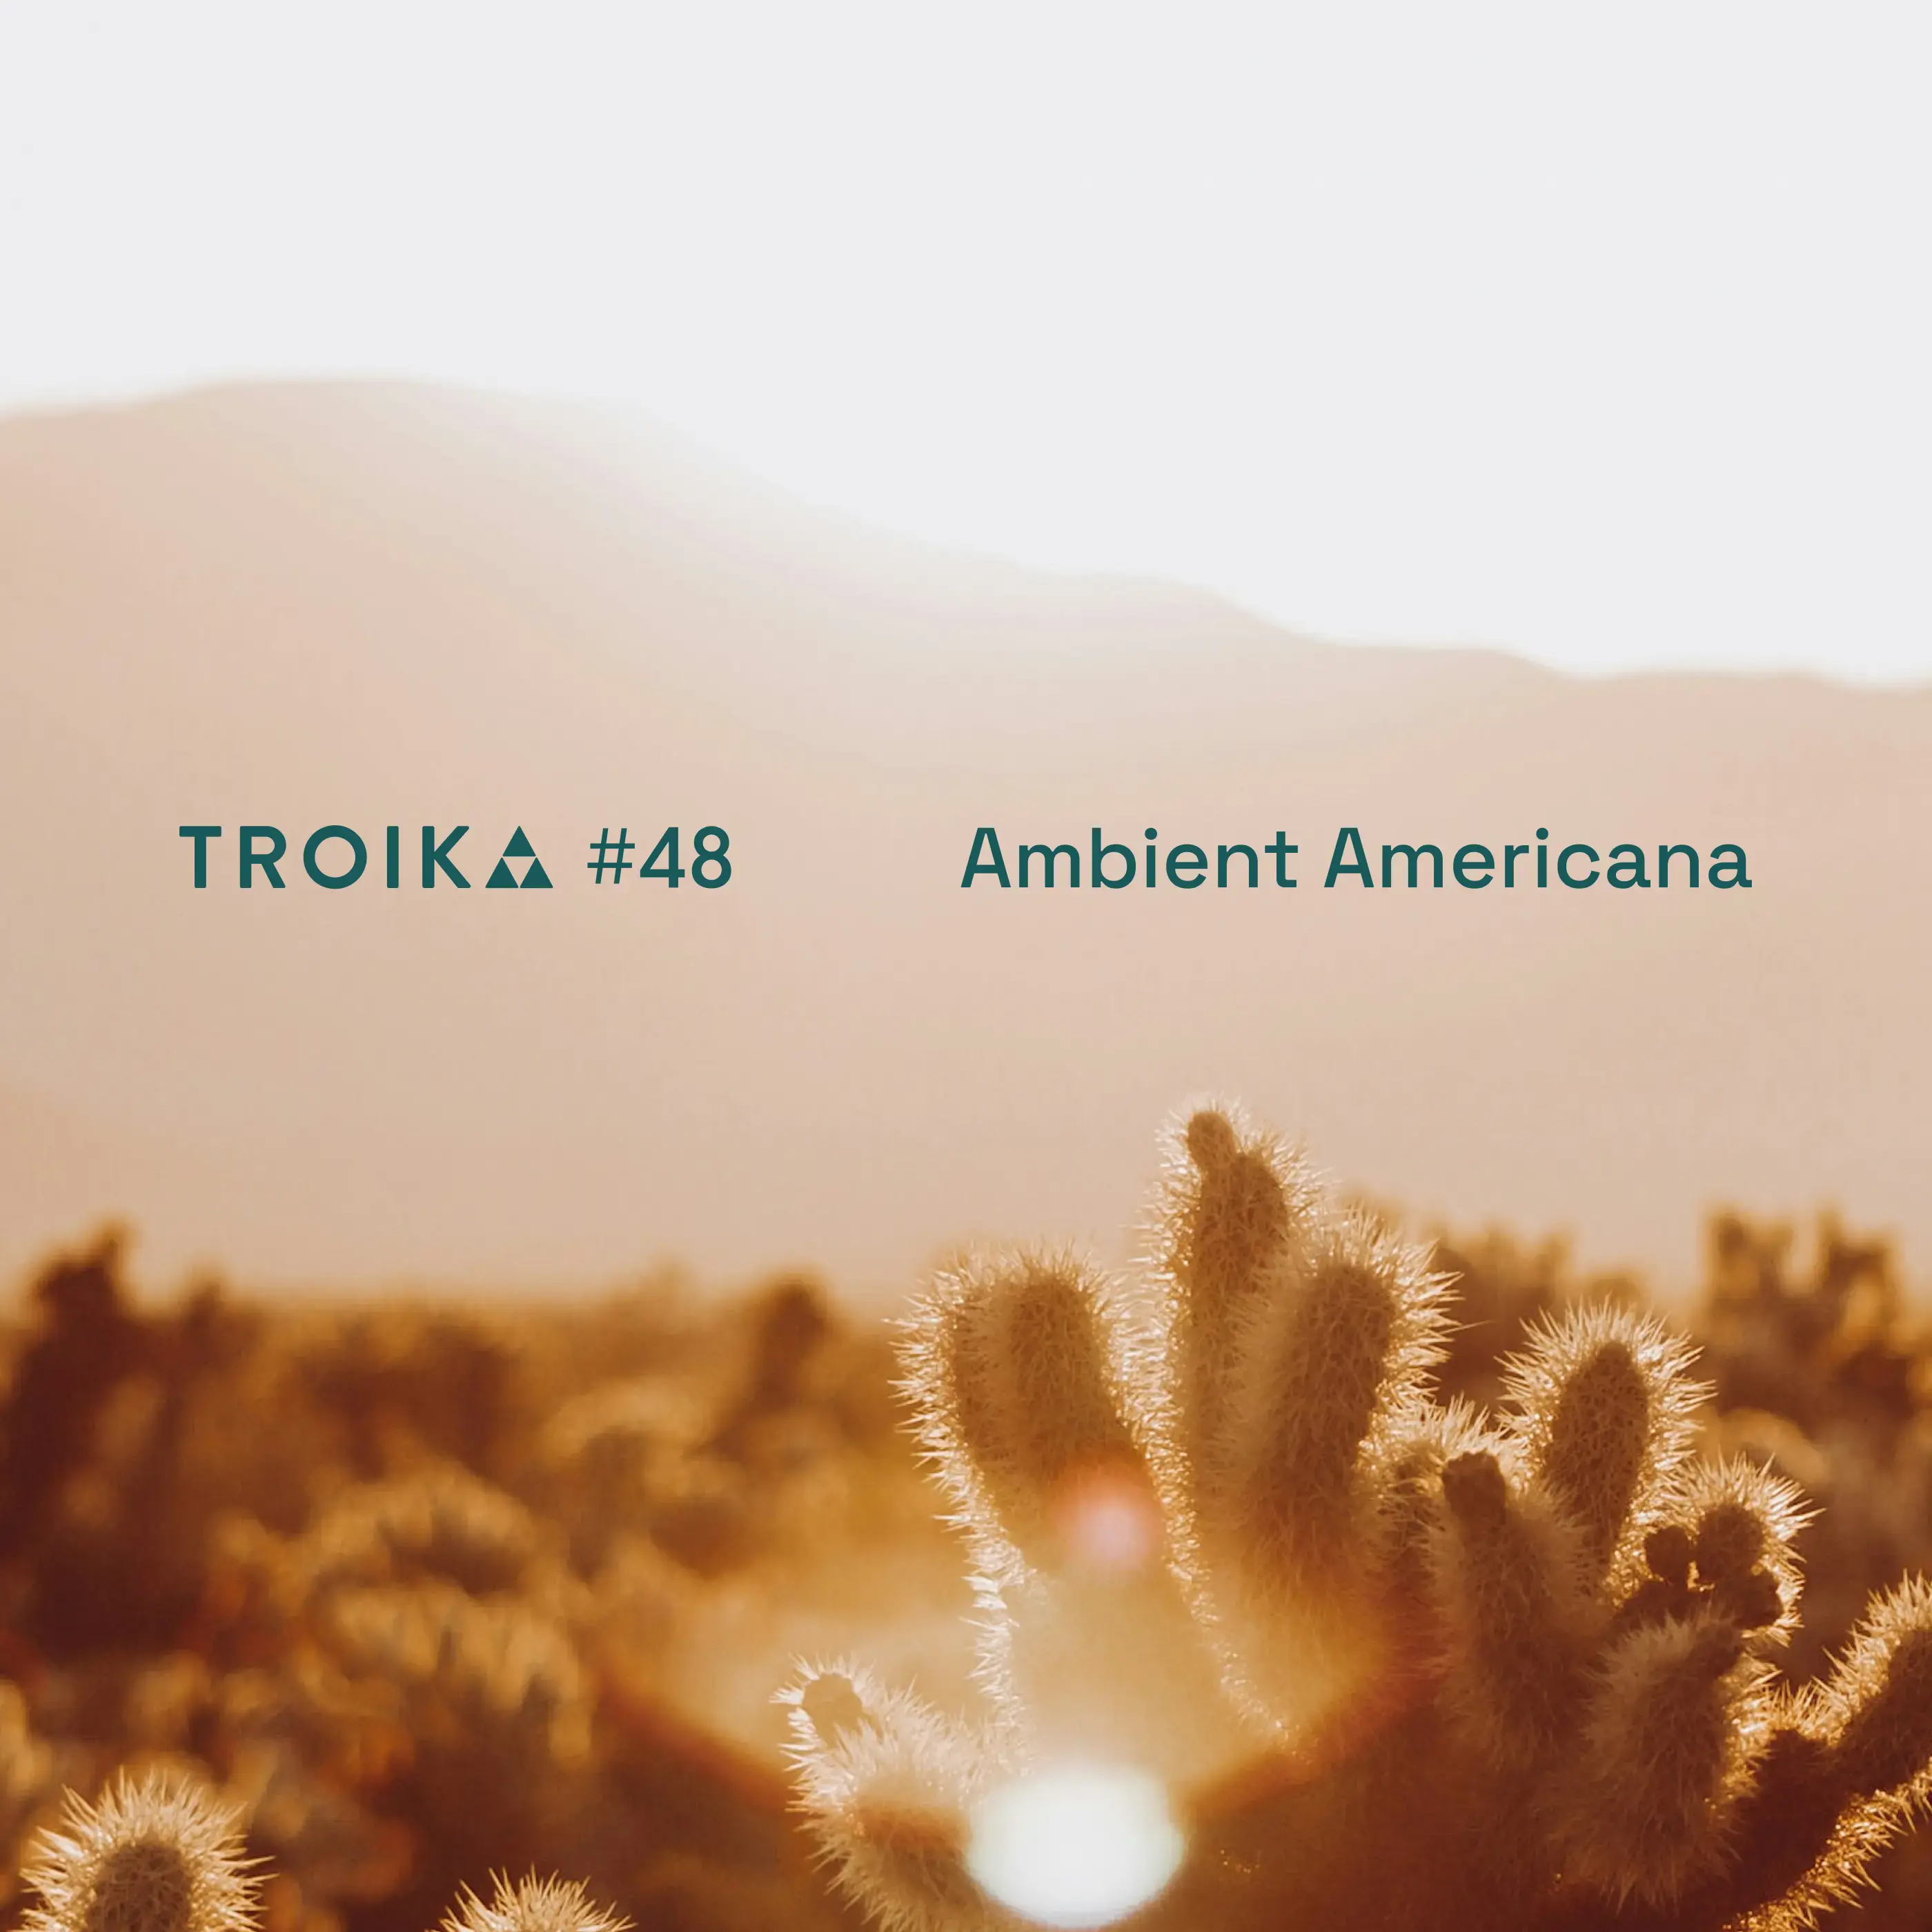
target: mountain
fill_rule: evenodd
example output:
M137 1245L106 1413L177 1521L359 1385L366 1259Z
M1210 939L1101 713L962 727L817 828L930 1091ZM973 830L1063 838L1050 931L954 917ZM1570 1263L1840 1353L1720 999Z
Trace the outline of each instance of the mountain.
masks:
M1569 680L1498 654L1326 645L1171 586L1060 578L888 538L746 481L656 430L590 412L402 387L328 384L221 389L114 409L0 422L0 794L8 826L0 979L0 1270L114 1212L134 1222L151 1275L205 1260L261 1283L583 1285L676 1256L710 1279L803 1263L861 1292L892 1292L956 1240L1077 1235L1118 1256L1151 1172L1153 1129L1184 1098L1227 1092L1300 1134L1337 1178L1425 1214L1572 1230L1586 1258L1687 1275L1711 1204L1798 1212L1829 1201L1932 1265L1924 1099L1932 1084L1922 985L1932 948L1932 693L1860 691L1796 677ZM1322 883L1342 826L1357 826L1378 878L1383 843L1612 844L1742 845L1750 889L1590 890L1406 886ZM977 830L1090 850L1094 826L1112 843L1198 844L1211 861L1202 890L961 887ZM606 826L649 844L668 825L729 832L730 884L592 884L589 847ZM455 860L478 889L519 826L555 884L549 892L420 888L421 827L462 825ZM364 837L369 868L352 889L321 890L302 874L302 842L336 824ZM1213 884L1217 845L1296 842L1295 889ZM280 828L286 890L236 884L242 824ZM196 891L185 824L222 826ZM403 886L382 884L387 826L400 827Z

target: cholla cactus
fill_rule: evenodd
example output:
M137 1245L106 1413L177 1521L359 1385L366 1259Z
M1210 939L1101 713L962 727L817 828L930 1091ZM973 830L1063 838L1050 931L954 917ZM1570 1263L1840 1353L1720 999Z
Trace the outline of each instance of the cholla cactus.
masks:
M628 1932L628 1922L592 1904L582 1884L556 1878L539 1880L532 1874L512 1886L504 1874L495 1876L491 1898L487 1904L466 1889L442 1923L441 1932Z
M42 1833L22 1864L22 1877L40 1898L22 1922L28 1932L254 1932L256 1883L242 1852L235 1815L203 1790L156 1774L136 1784L122 1776L93 1807L70 1790L58 1829Z
M1932 1792L1932 1588L1907 1584L1876 1606L1830 1680L1798 1692L1778 1682L1775 1659L1797 1621L1800 1579L1791 1540L1806 1517L1791 1486L1744 1462L1696 1461L1690 1350L1654 1321L1609 1305L1533 1330L1493 1418L1436 1400L1431 1378L1448 1331L1447 1289L1422 1252L1325 1204L1299 1157L1226 1108L1187 1116L1169 1136L1148 1262L1121 1282L1068 1252L976 1258L943 1273L910 1318L904 1355L920 1434L968 1538L978 1579L985 1712L970 1722L938 1712L850 1665L807 1672L788 1694L801 1802L839 1884L894 1932L976 1932L1028 1922L1225 1929L1308 1923L1385 1929L1662 1928L1784 1932L1810 1924ZM1109 1777L1162 1793L1187 1855L1134 1896L1082 1900L1062 1882L1080 1849L1071 1822L1056 1840L1052 1791ZM1030 1792L1057 1886L1029 1892L986 1848L1003 1792ZM1096 1868L1135 1850L1122 1825Z
M334 1502L303 1534L297 1552L310 1591L322 1594L340 1584L378 1584L426 1576L445 1579L476 1594L517 1591L543 1552L544 1535L532 1512L515 1498L457 1465L442 1463L404 1477L355 1486Z
M40 1897L22 1922L26 1932L256 1932L258 1879L242 1852L238 1814L200 1786L154 1772L137 1783L122 1774L96 1806L69 1790L58 1828L42 1832L22 1867L22 1876ZM531 1875L515 1884L498 1875L487 1904L466 1887L438 1932L629 1932L629 1921L592 1904L582 1883Z
M809 1669L780 1699L789 1705L805 1802L820 1828L820 1840L836 1883L848 1894L874 1909L890 1932L954 1932L954 1928L984 1928L1004 1922L966 1873L966 1820L991 1778L1004 1768L997 1743L950 1722L906 1692L883 1690L862 1668Z

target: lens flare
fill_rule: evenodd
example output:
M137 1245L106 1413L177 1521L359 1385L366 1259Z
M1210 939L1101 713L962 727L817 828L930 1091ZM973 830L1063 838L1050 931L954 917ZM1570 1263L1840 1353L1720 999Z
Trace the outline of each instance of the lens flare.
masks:
M1065 1928L1108 1926L1146 1904L1166 1888L1181 1863L1186 1844L1159 1780L1131 1768L1081 1764L1056 1766L994 1788L973 1808L967 1857L968 1870L985 1892L1006 1908L1038 1923Z
M1062 1480L1054 1494L1051 1508L1063 1546L1072 1563L1089 1573L1125 1579L1148 1572L1159 1563L1162 1532L1159 1504L1143 1472L1112 1465L1078 1469Z

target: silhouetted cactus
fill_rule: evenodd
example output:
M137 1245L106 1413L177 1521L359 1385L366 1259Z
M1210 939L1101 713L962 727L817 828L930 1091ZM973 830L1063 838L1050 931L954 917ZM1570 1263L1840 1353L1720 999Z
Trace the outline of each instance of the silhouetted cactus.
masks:
M1613 1305L1555 1313L1528 1328L1493 1418L1438 1400L1431 1378L1449 1332L1444 1288L1422 1252L1323 1202L1300 1159L1227 1110L1201 1110L1170 1134L1148 1263L1120 1282L1068 1252L975 1258L942 1274L911 1319L903 1354L921 1437L968 1534L979 1586L985 1720L966 1724L846 1666L807 1672L788 1693L800 1801L840 1885L894 1932L1009 1926L1026 1906L988 1866L977 1835L1000 1792L1084 1766L1157 1780L1187 1836L1190 1856L1133 1922L1151 1927L1520 1928L1797 1928L1844 1892L1932 1790L1932 1588L1908 1583L1877 1603L1830 1678L1798 1690L1779 1682L1774 1660L1797 1624L1800 1577L1791 1540L1806 1519L1792 1485L1745 1462L1695 1460L1692 1349L1655 1321Z

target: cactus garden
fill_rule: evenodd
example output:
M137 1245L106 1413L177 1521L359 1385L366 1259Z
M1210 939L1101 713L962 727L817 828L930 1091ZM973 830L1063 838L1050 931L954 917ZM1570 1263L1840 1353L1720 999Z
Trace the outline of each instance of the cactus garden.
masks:
M117 1233L48 1264L15 1311L0 1423L0 1912L32 1932L1015 1932L1034 1924L1210 1932L1306 1926L1389 1932L1758 1932L1924 1925L1932 1916L1932 1852L1916 1831L1932 1771L1932 1344L1884 1244L1718 1216L1696 1298L1664 1312L1630 1280L1581 1277L1558 1246L1449 1231L1426 1238L1325 1190L1301 1154L1228 1105L1172 1124L1132 1265L1114 1270L1065 1246L958 1255L889 1324L862 1321L802 1277L722 1300L661 1278L581 1306L267 1305L210 1281L165 1306L131 1294Z

